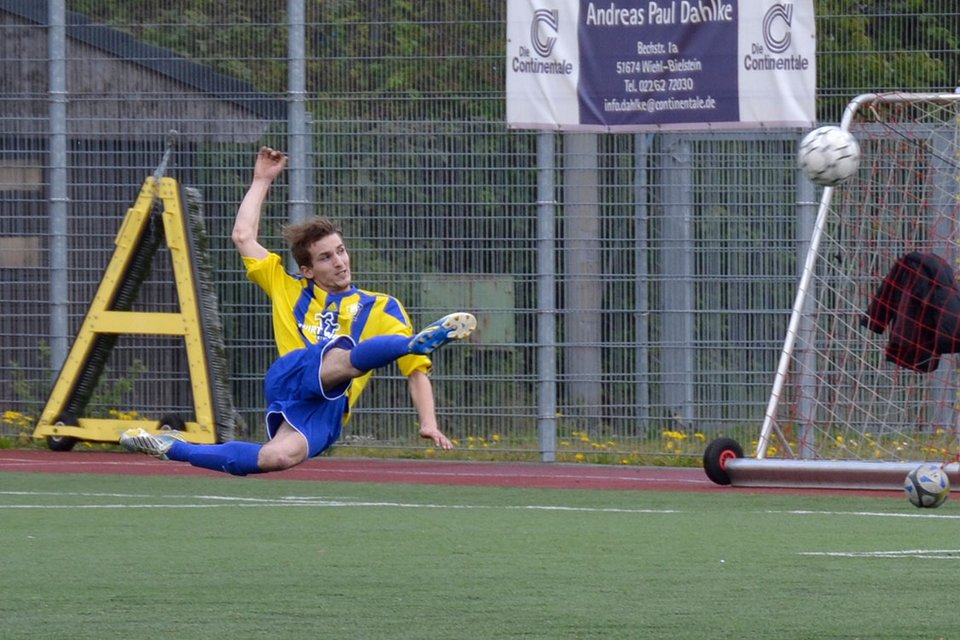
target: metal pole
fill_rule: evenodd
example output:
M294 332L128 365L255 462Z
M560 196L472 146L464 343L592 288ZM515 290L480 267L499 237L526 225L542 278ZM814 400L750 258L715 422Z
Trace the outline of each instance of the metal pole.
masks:
M564 378L569 381L563 396L569 400L565 412L569 421L574 421L578 430L597 437L603 422L601 338L602 334L602 282L604 278L600 245L599 182L598 133L571 132L563 135L563 262L566 266L563 282L564 314L571 321L564 323Z
M673 412L674 428L691 426L694 421L694 319L695 315L694 272L693 205L692 201L693 165L690 138L683 134L664 134L664 142L662 199L664 210L662 238L664 247L663 264L664 286L668 288L663 297L664 322L662 332L664 346L662 350L662 368L663 396L668 407Z
M538 382L537 423L541 462L555 462L557 449L556 400L557 377L556 336L556 268L555 263L556 241L555 227L556 205L555 180L555 133L542 131L537 138L537 343Z
M650 392L649 313L650 315L649 292L648 251L649 187L647 175L647 168L653 134L640 133L635 136L636 143L634 183L635 187L636 260L635 281L636 303L636 402L639 424L638 435L646 436L649 418Z
M49 183L49 200L50 268L48 272L51 276L49 293L51 320L50 330L51 368L54 373L60 370L68 355L68 323L69 307L68 290L67 207L68 203L67 144L66 18L65 0L48 0L49 112L49 147L48 151Z
M307 121L306 100L305 10L304 0L288 0L288 31L289 35L288 50L288 139L290 216L291 221L295 222L305 219L310 215L312 204L308 198L309 160L307 151L309 130Z
M814 427L816 420L816 404L814 400L817 392L816 357L814 341L816 328L814 320L816 288L816 284L812 281L808 287L797 327L797 336L794 355L798 364L797 383L801 391L797 400L798 447L797 455L801 458L815 458L815 444ZM812 183L802 177L802 173L798 168L797 173L797 262L802 265L808 252L817 213L816 189ZM758 457L765 457L765 453Z

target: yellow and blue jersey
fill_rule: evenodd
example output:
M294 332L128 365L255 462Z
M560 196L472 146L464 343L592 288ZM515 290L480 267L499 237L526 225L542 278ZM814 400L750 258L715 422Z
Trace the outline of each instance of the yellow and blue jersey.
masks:
M329 293L316 286L313 281L286 271L278 254L271 253L264 259L242 257L248 278L266 292L272 303L272 322L276 344L280 355L343 335L350 336L357 342L379 335L413 335L413 327L405 310L398 300L386 294L367 291L352 287L343 293ZM411 354L398 359L397 363L403 375L408 376L418 370L429 373L432 362L425 356ZM369 380L371 371L354 380L348 392L349 406L353 407Z

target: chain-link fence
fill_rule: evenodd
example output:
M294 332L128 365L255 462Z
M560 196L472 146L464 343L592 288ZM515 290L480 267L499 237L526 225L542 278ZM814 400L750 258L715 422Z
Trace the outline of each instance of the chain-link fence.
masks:
M275 355L268 302L246 278L229 236L259 145L286 149L292 163L268 197L261 234L264 245L282 254L281 224L315 212L335 217L343 225L358 287L391 293L403 301L418 327L451 309L469 308L481 321L471 342L435 353L433 377L441 426L465 448L489 455L606 459L619 462L697 453L715 433L759 429L796 285L798 251L810 231L796 207L812 197L797 176L794 157L799 131L630 134L553 134L507 131L504 120L505 3L277 2L123 2L53 1L0 0L0 332L0 435L31 430L113 253L115 236L145 177L153 173L172 129L179 133L169 174L200 191L235 401L247 424L245 437L262 439L263 373ZM960 19L952 3L945 0L907 10L897 3L818 2L818 118L835 123L846 100L860 92L904 89L953 90ZM171 338L120 335L86 411L91 415L191 416L191 391L181 341ZM345 443L383 449L420 447L404 380L396 371L383 371L366 391L346 432ZM137 310L177 310L169 257L162 247L134 305ZM545 143L553 159L557 217L545 220L538 201Z

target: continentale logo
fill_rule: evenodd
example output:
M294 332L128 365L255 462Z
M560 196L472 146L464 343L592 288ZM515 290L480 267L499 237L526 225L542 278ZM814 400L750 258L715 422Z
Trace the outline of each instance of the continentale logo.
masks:
M557 41L556 35L559 30L559 13L557 9L538 9L534 13L530 31L531 41L533 50L541 57L545 58L549 57Z
M763 39L769 52L779 54L784 52L790 47L791 39L790 27L792 23L793 5L775 4L766 13L763 20Z
M574 64L564 59L557 59L553 57L555 48L561 36L560 31L560 15L558 9L536 9L533 14L530 25L529 32L530 41L528 45L519 44L516 54L511 61L511 70L516 73L544 75L572 75L574 71Z
M748 71L804 71L811 67L811 59L799 54L788 54L792 44L792 26L795 6L791 3L778 3L771 6L765 14L762 23L761 42L753 42L749 53L743 59L744 69Z

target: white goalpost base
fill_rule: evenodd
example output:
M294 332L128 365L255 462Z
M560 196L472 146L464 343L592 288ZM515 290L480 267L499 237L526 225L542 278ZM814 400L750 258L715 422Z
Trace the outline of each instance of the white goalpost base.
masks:
M797 460L741 458L728 461L725 467L731 485L741 487L782 487L869 490L893 490L902 491L906 474L924 462L893 462ZM955 462L944 467L951 482L951 491L960 490L960 466Z

